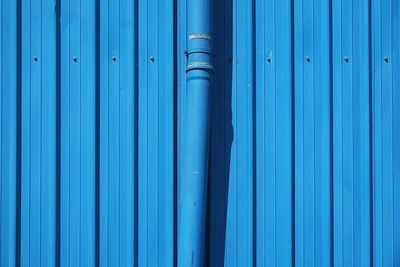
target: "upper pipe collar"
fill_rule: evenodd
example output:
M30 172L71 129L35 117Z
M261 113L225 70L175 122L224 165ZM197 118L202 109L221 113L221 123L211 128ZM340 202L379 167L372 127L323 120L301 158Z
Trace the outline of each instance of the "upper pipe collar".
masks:
M196 53L205 53L213 55L213 49L212 42L213 38L211 34L205 33L192 33L194 34L189 34L187 37L187 54Z

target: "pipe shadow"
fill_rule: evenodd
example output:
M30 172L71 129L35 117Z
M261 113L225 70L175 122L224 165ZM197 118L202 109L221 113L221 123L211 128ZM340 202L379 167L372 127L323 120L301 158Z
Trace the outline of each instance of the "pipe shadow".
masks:
M233 51L232 47L233 35L233 0L214 1L214 50L216 55L214 64L216 71L212 91L211 129L208 188L207 216L206 220L205 261L205 266L224 266L226 233L227 214L228 208L228 196L232 145L234 137L234 129L232 123L232 65Z

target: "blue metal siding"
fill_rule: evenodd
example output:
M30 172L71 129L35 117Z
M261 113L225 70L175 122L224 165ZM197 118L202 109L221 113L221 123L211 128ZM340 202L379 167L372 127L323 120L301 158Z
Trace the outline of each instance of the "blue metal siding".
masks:
M400 0L224 0L214 2L214 23L215 79L212 90L212 106L205 255L205 266L400 266L400 57ZM185 218L179 221L182 162L182 134L188 119L186 112L186 0L1 0L0 10L0 266L175 266L177 262L177 234Z
M370 116L370 74L369 70L370 66L369 30L368 17L369 8L367 2L356 0L348 3L344 1L333 6L333 124L333 216L334 260L336 266L362 266L369 265L371 257L370 194L370 128L369 124Z
M138 144L139 148L138 157L138 266L173 266L174 256L174 242L175 238L174 223L174 144L174 100L174 75L173 71L175 62L173 51L174 30L173 15L173 2L162 0L139 0L139 30L139 47L138 51L139 55L138 68L139 75L138 98Z
M256 1L256 56L257 60L256 69L256 140L257 155L256 164L256 253L258 266L290 266L293 260L294 252L292 223L293 219L293 178L294 172L293 165L293 108L294 104L293 93L293 8L291 1Z
M400 108L399 87L400 41L399 27L400 23L399 1L374 1L372 8L372 29L374 33L372 41L373 78L372 101L373 153L373 206L374 214L373 219L374 229L373 233L374 243L374 265L379 266L396 266L400 264L400 257L398 252L400 248L400 233L399 229L400 207L399 191L400 187L399 156L400 151L399 134L399 120Z
M0 75L0 168L0 266L11 266L15 265L16 255L16 237L17 223L16 219L17 205L16 199L17 189L17 152L17 107L17 91L14 89L17 88L17 26L15 22L17 6L14 0L8 1L1 1L0 8Z
M100 77L99 108L99 142L100 156L99 177L100 181L98 197L100 202L99 207L99 262L100 266L114 266L133 265L135 257L133 253L135 245L134 241L137 236L135 232L135 222L137 218L134 213L137 200L133 197L136 187L134 178L137 171L137 165L133 164L135 160L135 152L138 148L135 142L135 134L137 130L134 125L136 113L135 89L137 91L137 75L134 69L134 65L137 60L136 50L137 44L134 39L137 33L134 18L137 10L132 1L111 1L105 0L99 2L99 20L97 26L100 33L98 47L100 51L99 66Z
M295 138L295 234L295 266L330 266L332 246L331 237L332 218L331 211L332 151L331 141L332 135L332 90L331 25L331 16L330 1L304 1L295 6L294 42L295 64Z
M21 56L19 64L21 64L21 116L20 120L21 126L21 155L21 203L20 210L21 228L20 243L21 265L46 266L56 264L56 163L57 159L56 142L56 71L57 67L56 54L56 17L54 0L34 1L21 0Z
M60 14L60 26L57 38L60 46L57 55L61 63L57 78L61 80L58 89L61 97L58 101L59 115L58 121L60 129L59 136L60 160L59 164L60 172L59 189L60 198L59 209L61 222L60 227L59 256L63 266L90 266L95 264L95 221L96 145L95 141L96 133L96 58L96 10L95 1L85 1L81 4L77 0L61 1L61 6L57 10Z

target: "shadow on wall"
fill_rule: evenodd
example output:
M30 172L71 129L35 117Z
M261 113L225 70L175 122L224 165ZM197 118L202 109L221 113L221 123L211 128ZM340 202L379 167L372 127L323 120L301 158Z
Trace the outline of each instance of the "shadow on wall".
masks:
M214 50L216 55L214 64L216 69L214 84L212 90L211 133L210 148L208 190L208 197L207 214L205 250L206 255L205 266L224 266L225 242L227 217L229 184L231 157L231 150L234 136L234 132L232 122L232 67L233 55L232 50L233 32L233 0L214 1Z

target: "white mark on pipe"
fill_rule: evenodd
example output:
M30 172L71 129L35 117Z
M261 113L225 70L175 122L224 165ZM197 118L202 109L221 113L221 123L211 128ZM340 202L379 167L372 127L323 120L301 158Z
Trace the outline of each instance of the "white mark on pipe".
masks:
M206 62L193 62L187 65L188 70L189 69L192 68L204 67L214 70L214 68L210 63Z
M206 39L211 41L212 40L212 36L209 34L191 34L189 35L188 36L188 40L199 39Z

